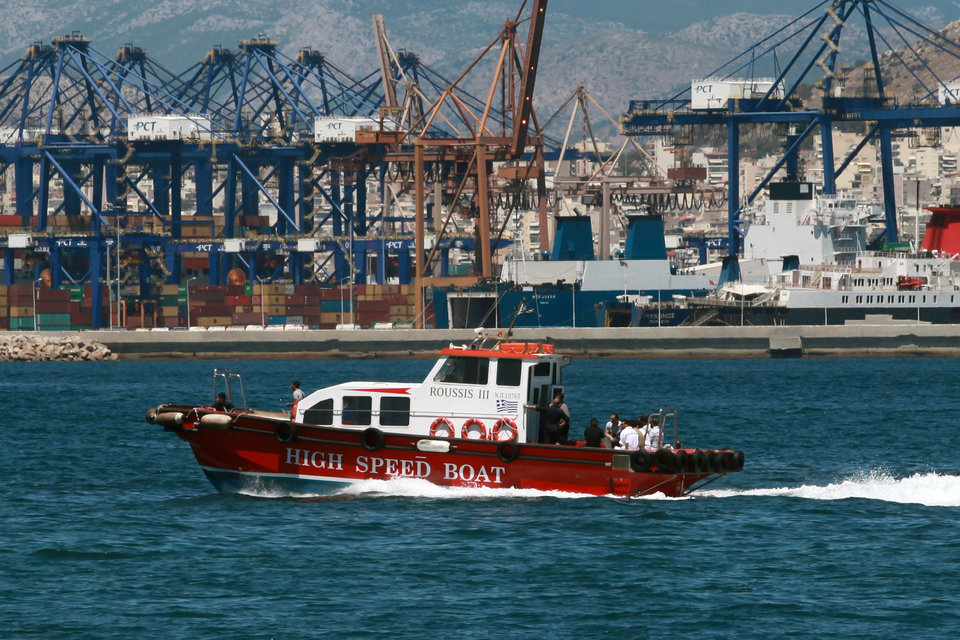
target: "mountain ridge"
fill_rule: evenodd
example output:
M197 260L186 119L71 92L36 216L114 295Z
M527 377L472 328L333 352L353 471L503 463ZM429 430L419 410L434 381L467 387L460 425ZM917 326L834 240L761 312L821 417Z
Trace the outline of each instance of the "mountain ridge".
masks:
M282 5L266 0L250 0L238 6L233 0L92 0L81 6L57 0L12 0L0 28L0 62L9 71L30 44L76 31L92 39L91 46L110 59L124 42L145 48L152 60L177 75L201 60L208 50L218 45L233 50L239 41L263 34L278 42L280 50L291 56L306 46L325 53L331 63L358 78L378 69L370 15L384 12L392 47L415 52L424 63L451 80L496 37L505 20L514 18L521 3L504 1L447 3L441 8L425 0L400 0L392 3L351 0L290 0ZM613 114L624 111L630 99L662 97L677 92L779 26L819 5L801 0L782 0L773 11L767 2L748 0L720 3L676 0L667 7L658 3L617 0L587 6L574 0L555 0L549 4L536 99L543 120L581 83ZM960 17L960 8L946 0L938 0L910 8L914 15L927 17L934 28ZM468 88L478 94L485 93L487 80L475 80ZM854 26L845 41L855 43L859 37Z

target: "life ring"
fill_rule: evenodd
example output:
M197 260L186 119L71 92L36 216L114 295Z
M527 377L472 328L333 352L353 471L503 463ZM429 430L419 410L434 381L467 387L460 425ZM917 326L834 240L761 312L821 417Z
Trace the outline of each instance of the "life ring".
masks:
M452 421L444 417L439 417L431 423L429 432L431 436L448 437L456 437L456 432ZM445 429L447 433L439 434L438 431L441 427Z
M652 459L651 453L644 450L637 450L631 456L631 467L634 472L643 473L649 471L651 465Z
M274 431L274 435L279 442L286 444L293 442L297 439L297 429L294 424L285 422L277 424Z
M385 435L381 430L375 427L371 427L364 430L361 435L360 445L367 451L373 452L377 451L385 446Z
M508 417L504 417L497 420L492 429L491 434L491 439L497 441L502 441L517 440L519 432L518 427L515 421ZM510 432L505 436L504 432Z
M676 468L676 463L677 461L674 452L668 449L660 449L654 454L653 461L654 463L661 472L673 472Z
M513 440L506 440L500 442L497 447L497 455L500 460L507 463L517 460L519 456L519 446L517 442Z
M483 422L476 418L470 418L461 426L461 438L466 439L479 439L484 440L488 439L487 434L487 430ZM470 438L471 427L479 427L479 436L475 438Z

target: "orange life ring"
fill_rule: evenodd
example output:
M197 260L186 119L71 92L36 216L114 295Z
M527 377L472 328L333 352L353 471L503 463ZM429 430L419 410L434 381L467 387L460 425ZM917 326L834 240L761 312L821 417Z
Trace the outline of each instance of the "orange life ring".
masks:
M470 439L469 432L470 427L474 426L478 426L480 430L480 434L478 438L472 438L475 439L479 439L484 440L488 439L486 427L483 422L476 418L470 418L461 426L461 438L466 439Z
M519 433L518 427L515 421L508 417L504 417L497 420L492 429L491 435L491 439L495 441L502 441L517 440ZM505 432L510 432L505 437Z
M447 418L443 417L439 417L430 424L430 436L449 437L455 437L455 428L452 422ZM446 431L446 434L438 434L438 429L440 429L442 424Z

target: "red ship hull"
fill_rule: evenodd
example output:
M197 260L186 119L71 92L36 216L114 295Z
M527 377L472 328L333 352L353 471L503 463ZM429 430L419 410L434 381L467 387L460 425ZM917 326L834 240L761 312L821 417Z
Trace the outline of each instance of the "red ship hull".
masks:
M148 412L148 422L159 422L190 444L199 463L214 486L221 492L279 491L291 494L327 494L361 481L418 478L440 486L528 489L595 495L635 496L657 494L673 497L684 496L728 472L742 470L743 456L741 452L685 449L651 452L440 437L391 433L372 427L363 431L295 423L280 417L239 412L227 414L209 409L167 405ZM156 416L183 415L181 424L165 423Z

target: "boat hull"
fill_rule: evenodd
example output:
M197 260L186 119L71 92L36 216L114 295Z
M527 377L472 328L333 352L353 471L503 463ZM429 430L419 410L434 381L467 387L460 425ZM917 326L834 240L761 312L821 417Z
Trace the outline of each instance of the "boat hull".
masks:
M208 424L203 409L167 406L157 411L186 416L181 424L164 426L190 444L199 464L217 491L228 493L328 494L365 480L421 479L440 486L528 489L595 495L633 496L655 494L681 497L728 471L739 471L742 466L742 453L729 451L635 452L584 447L436 437L384 432L373 427L363 430L307 425L273 417L241 413L231 414L231 423Z

